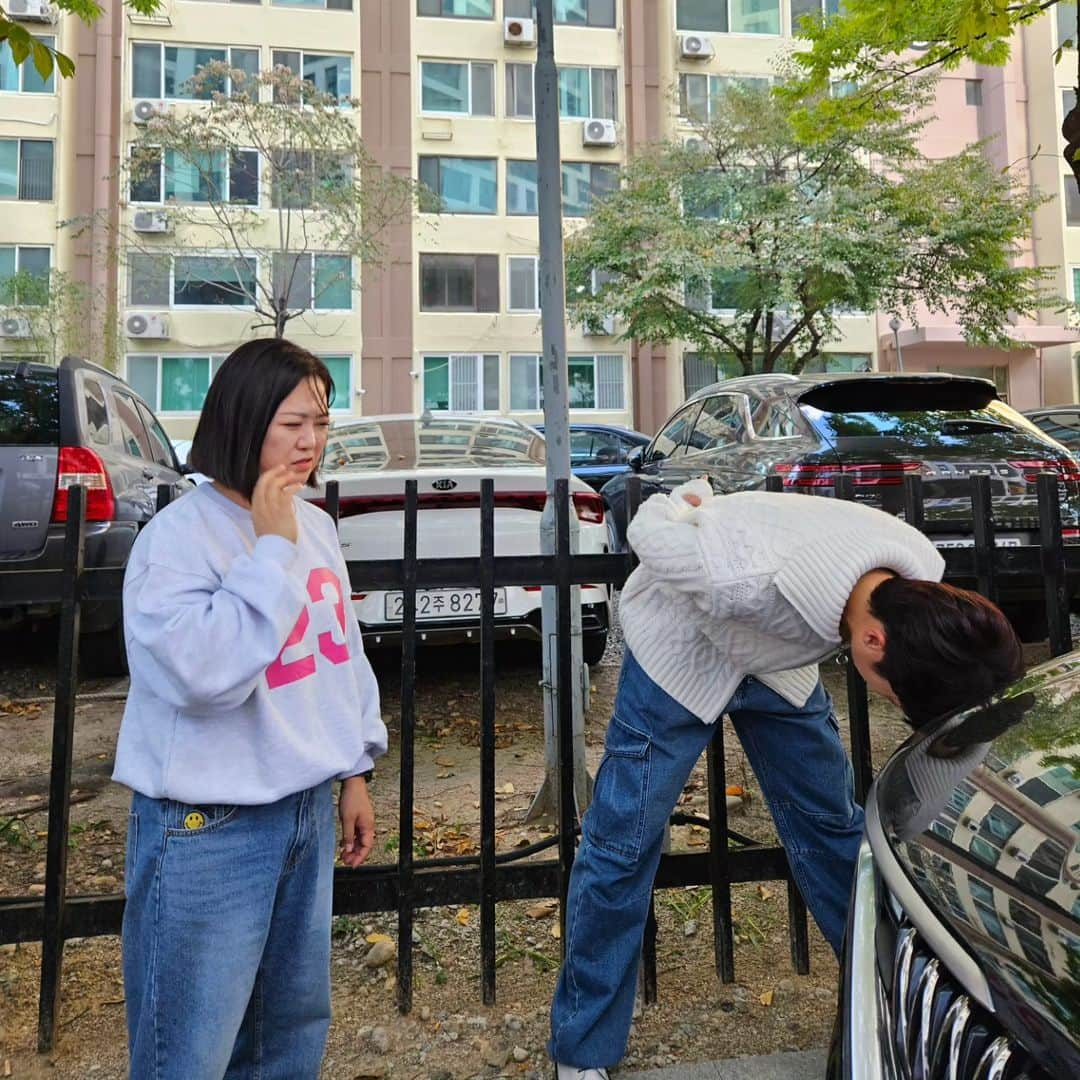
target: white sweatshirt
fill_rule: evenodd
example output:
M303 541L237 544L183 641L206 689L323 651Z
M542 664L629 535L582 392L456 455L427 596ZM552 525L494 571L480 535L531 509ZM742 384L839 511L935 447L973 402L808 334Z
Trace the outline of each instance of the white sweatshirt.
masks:
M744 676L753 675L797 707L804 704L818 682L817 663L840 643L840 620L853 587L864 573L883 567L911 579L940 580L945 562L925 535L888 513L852 502L787 493L749 492L715 496L706 480L692 480L667 495L654 494L641 507L628 529L628 539L641 563L624 584L619 615L627 645L650 678L686 708L707 723L715 722ZM702 504L697 509L683 499L686 494L698 495Z
M113 779L147 796L193 803L266 804L333 778L343 778L368 770L387 747L387 731L381 719L378 688L352 611L348 575L331 518L312 504L296 497L297 544L277 535L255 536L250 512L205 483L158 513L135 540L125 575L123 609L131 683L120 732Z

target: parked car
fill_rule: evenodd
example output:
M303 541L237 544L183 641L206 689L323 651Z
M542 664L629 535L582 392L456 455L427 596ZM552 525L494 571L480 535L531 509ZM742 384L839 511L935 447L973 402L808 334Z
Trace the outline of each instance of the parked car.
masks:
M210 478L199 472L194 471L190 466L189 457L193 441L192 439L173 439L172 445L178 461L184 474L195 484L209 482Z
M419 484L418 558L473 557L480 555L480 480L491 476L495 485L495 555L531 555L540 553L540 520L546 496L544 442L534 429L512 420L460 414L378 416L333 426L321 470L322 479L338 481L341 544L348 560L401 558L403 553L405 481L415 479ZM422 640L429 643L479 640L480 589L423 589L417 595L417 620ZM506 586L495 590L496 637L541 641L541 587ZM373 591L352 596L353 606L368 645L391 644L400 641L403 604L402 591ZM603 501L583 480L571 477L572 498L580 528L581 553L605 553L609 548ZM607 586L581 585L584 659L591 664L598 662L605 650L611 618Z
M1038 544L1037 475L1046 470L1059 476L1065 542L1080 542L1080 464L1061 446L999 399L992 383L982 379L942 374L893 374L792 375L780 374L746 376L708 386L680 406L645 450L631 454L629 465L641 478L642 496L669 490L694 476L707 475L717 493L760 488L771 473L781 476L786 489L831 497L837 476L850 477L856 499L897 514L903 513L903 477L921 475L925 500L925 531L940 548L974 546L969 477L981 474L990 476L996 544L1003 546ZM999 598L1022 635L1034 640L1046 634L1041 580L1003 589ZM627 474L610 480L601 490L613 520L613 548L625 546Z
M950 1078L957 1080L1074 1080L1080 1073L1080 706L1080 650L1034 668L999 700L917 731L888 761L871 788L848 925L837 1020L828 1074L831 1080Z
M570 423L570 448L572 472L598 491L612 477L629 472L628 458L633 449L646 446L650 441L650 436L634 430L611 425ZM539 432L544 433L544 425L534 425Z
M1023 415L1033 422L1046 434L1072 451L1080 450L1080 405L1061 405L1025 411Z
M123 380L107 370L77 358L67 357L57 367L25 361L0 360L0 571L61 569L69 487L77 483L87 488L86 568L124 568L135 536L156 511L158 485L168 485L174 497L192 488L183 475L169 440L148 404ZM81 608L81 655L85 670L98 674L124 674L126 669L119 596L86 599ZM0 621L10 624L21 619L55 614L57 605L29 605L0 598ZM11 596L0 585L0 597Z

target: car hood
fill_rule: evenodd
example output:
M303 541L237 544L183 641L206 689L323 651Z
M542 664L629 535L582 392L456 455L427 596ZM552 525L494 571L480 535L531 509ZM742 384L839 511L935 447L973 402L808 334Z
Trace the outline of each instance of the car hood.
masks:
M998 700L918 731L889 761L877 779L873 794L885 839L910 881L984 974L998 1019L1053 1075L1080 1076L1080 649L1032 670Z

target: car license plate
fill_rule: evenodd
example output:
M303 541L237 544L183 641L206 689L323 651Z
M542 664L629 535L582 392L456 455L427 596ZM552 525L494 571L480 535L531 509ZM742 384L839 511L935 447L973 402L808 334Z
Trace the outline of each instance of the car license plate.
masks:
M976 545L973 537L934 540L934 546L940 549L971 548ZM1023 545L1020 537L995 537L995 547L1019 547Z
M418 590L416 596L416 615L418 621L427 621L475 617L479 619L481 612L481 589L434 589L430 590ZM387 592L385 599L385 619L389 622L402 621L404 608L404 592ZM494 615L506 615L507 605L505 588L494 589Z

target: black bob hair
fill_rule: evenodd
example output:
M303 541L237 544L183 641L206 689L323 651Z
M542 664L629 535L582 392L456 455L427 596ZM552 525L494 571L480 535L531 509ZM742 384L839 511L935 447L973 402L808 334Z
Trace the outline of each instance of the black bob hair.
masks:
M333 401L335 389L332 377L323 361L308 351L285 339L257 339L240 344L227 358L211 382L199 419L189 456L191 467L250 500L259 475L260 455L268 428L282 401L304 380L313 380L322 386L328 408ZM318 462L305 481L310 487L316 484Z

